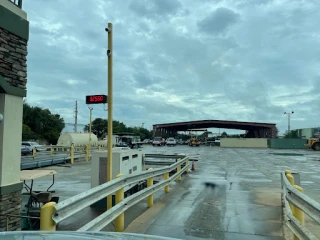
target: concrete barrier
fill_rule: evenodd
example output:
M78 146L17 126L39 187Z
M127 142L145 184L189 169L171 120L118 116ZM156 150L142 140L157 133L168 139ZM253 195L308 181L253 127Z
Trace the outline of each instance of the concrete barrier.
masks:
M268 143L266 138L221 138L221 142L220 145L221 147L240 148L268 148Z

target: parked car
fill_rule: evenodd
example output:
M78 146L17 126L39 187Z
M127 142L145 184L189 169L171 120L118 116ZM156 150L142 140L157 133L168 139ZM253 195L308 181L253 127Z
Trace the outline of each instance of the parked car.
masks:
M165 145L163 143L163 139L160 137L155 137L152 143L153 146L160 146Z
M149 144L150 143L150 139L144 139L142 143L145 144Z
M21 155L27 155L31 153L30 149L27 147L23 145L21 145Z
M166 145L169 146L176 146L177 143L175 139L173 138L168 138L166 141Z
M181 138L180 140L176 140L177 144L183 145L184 143L184 142Z
M46 148L42 145L41 145L36 142L31 142L26 141L22 142L22 145L27 147L30 151L31 152L32 152L33 148L37 148L36 149L37 152L42 151L46 151Z

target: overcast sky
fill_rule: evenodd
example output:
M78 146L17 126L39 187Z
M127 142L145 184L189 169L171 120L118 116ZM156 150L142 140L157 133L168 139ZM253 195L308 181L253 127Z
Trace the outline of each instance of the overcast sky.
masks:
M113 23L114 45L113 59L114 99L114 119L121 121L130 126L140 126L144 122L147 129L157 123L210 119L267 122L276 123L282 134L287 127L287 118L284 111L295 111L292 117L291 129L319 126L320 101L320 32L319 28L320 16L320 1L316 0L194 0L83 0L61 1L24 0L23 9L27 12L30 23L30 36L28 50L28 69L27 100L30 104L48 108L55 113L59 113L68 122L73 122L73 109L75 100L79 101L79 123L88 123L89 111L85 102L85 95L107 94L107 34L104 29L109 21ZM107 113L101 105L95 105L92 117L106 117Z

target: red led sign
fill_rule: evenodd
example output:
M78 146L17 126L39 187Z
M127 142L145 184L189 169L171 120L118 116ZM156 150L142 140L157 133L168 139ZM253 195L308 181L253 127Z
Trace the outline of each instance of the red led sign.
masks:
M107 96L105 95L89 95L91 96L86 96L86 104L96 104L107 103Z

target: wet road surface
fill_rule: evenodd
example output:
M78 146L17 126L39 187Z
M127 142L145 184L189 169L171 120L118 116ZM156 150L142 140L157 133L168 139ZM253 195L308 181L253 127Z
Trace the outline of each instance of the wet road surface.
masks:
M284 239L284 231L282 224L280 190L280 172L288 169L295 170L301 173L301 184L307 194L320 202L320 163L317 159L320 154L311 151L295 150L245 149L222 148L201 146L197 147L180 146L172 147L160 147L144 146L142 150L146 153L185 153L200 160L195 163L196 171L183 175L181 182L175 182L170 185L170 193L166 194L162 191L156 193L153 207L148 209L145 200L127 210L125 214L125 225L127 232L141 233L186 239ZM60 201L67 199L90 188L91 167L89 162L82 162L69 167L53 166L44 169L53 169L57 171L56 182L53 188L56 192L55 195L60 196ZM58 230L76 230L103 212L92 208L88 208L59 224ZM49 186L52 179L47 177L36 180L35 185L35 190L40 190ZM205 187L204 182L214 183L217 185L214 189ZM114 231L114 225L110 224L104 231ZM302 155L291 156L290 153L298 153Z
M167 194L151 208L129 225L126 231L186 239L200 239L204 238L217 239L284 239L284 230L282 226L281 191L280 186L280 172L288 169L301 172L301 184L306 193L319 200L320 190L315 188L319 183L319 179L312 175L320 172L320 162L311 160L320 154L308 151L294 150L248 149L238 149L200 146L199 148L183 146L179 146L172 148L165 147L153 149L155 152L178 153L183 152L199 158L194 172L183 175L183 180L172 185L171 192ZM215 189L205 187L204 182L216 183ZM291 156L290 153L300 152L304 157ZM276 155L272 153L287 153L287 155Z

